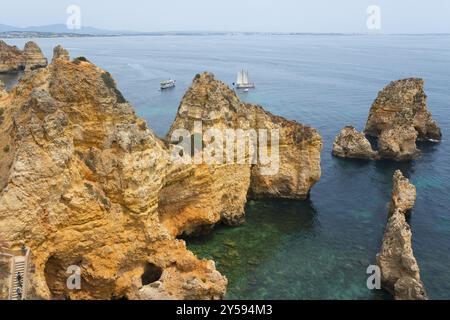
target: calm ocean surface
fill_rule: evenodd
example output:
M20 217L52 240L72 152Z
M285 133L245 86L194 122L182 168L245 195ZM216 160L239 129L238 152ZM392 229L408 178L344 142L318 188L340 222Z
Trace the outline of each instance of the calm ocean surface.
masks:
M176 114L178 104L195 74L206 70L214 73L216 77L229 84L235 81L237 71L243 68L249 70L252 80L256 82L257 90L239 95L244 101L260 104L272 112L317 128L324 140L322 159L323 178L313 189L310 201L251 201L247 207L247 224L237 228L219 227L209 236L188 241L189 246L199 257L214 258L218 269L229 278L228 298L270 299L385 299L389 297L381 292L369 291L366 286L366 268L375 262L375 255L379 251L387 217L387 204L390 199L393 172L400 167L418 188L418 200L411 219L415 254L421 268L422 279L432 299L450 299L450 158L450 36L243 36L185 36L41 39L36 40L50 60L53 46L61 44L70 51L72 57L83 56L112 73L121 91L159 136L165 135ZM361 131L364 127L370 107L378 92L390 81L413 76L425 78L429 108L443 130L444 138L441 144L422 144L423 157L410 163L374 162L341 160L331 157L332 141L343 125L351 124ZM177 86L174 90L159 92L159 81L167 78L176 78ZM6 41L23 47L25 39Z

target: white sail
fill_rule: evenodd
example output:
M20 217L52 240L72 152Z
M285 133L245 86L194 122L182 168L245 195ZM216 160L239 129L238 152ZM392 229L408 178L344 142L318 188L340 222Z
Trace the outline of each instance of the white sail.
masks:
M243 84L247 85L248 83L249 85L249 81L248 72L243 72Z
M244 73L245 72L241 71L238 73L237 84L240 85L244 84Z

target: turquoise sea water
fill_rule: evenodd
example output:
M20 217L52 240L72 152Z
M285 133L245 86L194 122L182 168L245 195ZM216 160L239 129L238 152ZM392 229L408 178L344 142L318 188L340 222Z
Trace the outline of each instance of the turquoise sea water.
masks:
M385 293L369 291L366 287L366 267L374 262L383 236L394 171L400 167L418 188L418 200L411 219L415 254L421 268L423 280L430 296L435 299L450 299L450 164L450 148L448 138L450 126L450 36L271 36L256 35L252 36L189 36L36 39L49 58L56 43L65 46L74 57L82 55L112 73L125 97L130 101L158 135L164 136L175 116L179 101L196 73L207 70L228 84L234 82L238 70L247 68L258 89L240 95L243 100L260 104L274 113L316 127L324 138L322 161L323 178L312 190L310 201L250 201L247 207L247 224L236 228L220 226L209 236L189 240L188 245L198 256L215 259L219 270L229 278L228 298L271 299L388 299ZM371 162L336 159L331 156L332 141L341 128L349 123L363 130L371 104L377 94L389 81L414 76L425 78L430 110L443 130L444 140L439 144L421 144L424 155L411 163ZM158 91L159 80L174 78L179 82L175 89L163 92ZM26 40L7 40L22 47Z

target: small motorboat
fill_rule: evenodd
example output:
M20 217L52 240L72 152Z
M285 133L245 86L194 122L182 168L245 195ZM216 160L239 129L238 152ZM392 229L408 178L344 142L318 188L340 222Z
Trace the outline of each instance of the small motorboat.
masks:
M170 80L161 81L160 85L161 89L162 90L171 88L175 87L176 83L176 81L172 79L168 79Z

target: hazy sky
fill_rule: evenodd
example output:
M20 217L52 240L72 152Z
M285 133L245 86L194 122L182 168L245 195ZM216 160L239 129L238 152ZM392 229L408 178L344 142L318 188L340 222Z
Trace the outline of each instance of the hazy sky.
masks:
M18 26L23 26L65 23L68 16L66 12L67 7L72 4L79 5L82 13L82 25L117 30L156 31L258 31L289 32L367 32L366 22L368 17L366 11L369 5L378 5L381 9L381 33L450 33L450 0L220 0L68 0L14 0L3 3L0 12L0 23Z

